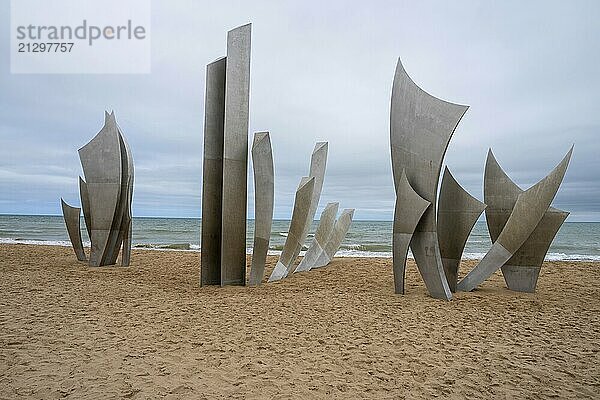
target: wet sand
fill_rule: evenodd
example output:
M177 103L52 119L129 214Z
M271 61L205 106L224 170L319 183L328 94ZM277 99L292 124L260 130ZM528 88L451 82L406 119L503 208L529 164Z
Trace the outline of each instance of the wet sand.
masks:
M600 398L600 263L550 262L543 266L536 295L508 291L499 272L473 293L459 293L451 303L429 298L412 260L407 270L407 295L394 295L391 259L337 258L328 267L296 275L279 283L256 287L198 287L200 253L134 250L131 268L91 268L77 262L70 248L26 245L0 245L0 399L29 398L245 398L249 399L360 398L382 399L439 397L444 398ZM472 267L473 261L463 263L462 276ZM277 259L269 257L268 275Z

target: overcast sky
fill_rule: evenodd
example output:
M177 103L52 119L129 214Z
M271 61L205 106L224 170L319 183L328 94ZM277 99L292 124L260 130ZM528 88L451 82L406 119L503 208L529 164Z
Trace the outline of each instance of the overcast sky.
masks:
M399 56L412 79L427 92L448 101L470 105L450 144L445 161L460 183L475 196L482 199L483 170L487 149L491 147L501 165L523 189L545 176L562 158L574 142L575 150L567 175L553 205L571 212L570 221L600 221L600 1L563 1L557 2L419 1L152 1L152 74L131 75L11 75L9 57L9 0L0 0L0 103L0 213L33 214L60 214L60 196L73 205L79 205L77 177L82 174L77 149L89 141L102 126L104 109L115 110L117 120L132 148L136 169L133 210L135 216L200 217L205 65L226 53L226 31L248 22L253 22L250 109L250 135L257 131L270 130L275 162L275 218L289 219L296 185L308 171L311 152L316 141L329 141L329 158L319 211L330 201L339 201L342 208L357 208L355 219L392 219L394 196L389 146L389 103L396 60ZM251 169L249 165L249 217L254 215Z

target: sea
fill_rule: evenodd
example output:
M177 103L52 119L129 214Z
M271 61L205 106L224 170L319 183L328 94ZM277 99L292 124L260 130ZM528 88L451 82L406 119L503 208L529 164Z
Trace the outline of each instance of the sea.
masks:
M133 217L133 248L163 251L177 250L190 251L200 251L201 219L189 218L164 218ZM62 216L46 216L0 215L0 243L14 243L70 246L64 222ZM546 260L600 261L600 223L590 222L566 222L561 228L554 240L546 256ZM341 257L391 257L392 221L353 221L353 222L336 256ZM481 259L491 246L490 240L485 221L478 221L475 226L467 242L463 257L467 259ZM273 220L269 254L275 255L280 254L286 239L290 220ZM249 219L247 229L247 252L251 254L253 241L254 221ZM89 246L89 240L82 217L82 236L85 246ZM314 221L306 245L310 244L318 223Z

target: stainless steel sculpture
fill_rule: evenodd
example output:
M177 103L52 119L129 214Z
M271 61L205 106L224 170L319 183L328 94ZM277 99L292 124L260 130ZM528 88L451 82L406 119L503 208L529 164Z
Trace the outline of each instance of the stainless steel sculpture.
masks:
M285 278L293 268L294 263L303 247L314 218L320 197L325 174L328 146L328 142L318 142L315 146L311 158L310 168L308 178L314 178L314 183L312 193L308 203L306 213L296 213L295 207L292 217L291 225L296 226L300 226L300 230L294 233L294 240L286 240L282 253L274 271L269 281ZM302 218L302 221L296 221L295 218ZM287 247L292 245L292 249ZM279 276L281 278L272 279Z
M403 169L410 185L418 195L432 204L425 211L414 231L410 244L416 263L431 296L438 298L449 300L452 296L445 276L438 243L436 216L436 206L438 182L443 159L451 137L468 106L450 103L439 99L425 92L412 81L404 69L400 60L398 60L392 91L390 119L390 134L392 165L396 192L398 192ZM395 214L395 219L408 219L414 217L409 215L414 210L404 209L404 204L399 204L400 210Z
M325 174L328 151L328 142L317 142L313 150L309 171L309 177L314 177L315 181L314 188L308 213L305 218L303 230L298 238L297 243L294 243L295 247L290 261L291 265L286 267L291 267L299 255L303 247L310 229L312 225L321 195Z
M320 254L317 257L311 268L318 268L323 267L329 264L339 249L350 227L355 209L344 209L335 224L331 235Z
M121 246L122 250L121 264L125 266L129 265L131 248L131 232L132 226L131 207L134 171L132 155L129 146L116 122L114 112L110 114L105 113L105 122L103 127L93 139L79 150L79 154L86 180L80 179L80 192L84 215L91 243L91 250L89 260L89 266L115 265Z
M290 225L282 253L268 281L271 282L280 280L286 277L291 271L293 266L292 259L295 249L300 244L300 237L303 231L306 219L310 209L314 189L315 181L315 177L303 177L296 192L294 206Z
M201 241L201 285L221 285L221 237L222 215L223 171L223 151L225 99L226 58L221 58L207 65L206 78L204 138L202 206Z
M274 200L274 172L272 150L269 132L260 132L255 134L252 149L252 155L254 176L255 208L255 224L252 263L249 281L249 285L259 285L263 281L266 258L270 241Z
M208 65L207 70L205 119L205 136L203 186L201 264L201 284L245 285L246 263L247 166L250 68L251 33L251 23L229 31L227 37L227 56Z
M487 206L472 196L461 187L446 167L443 175L438 206L438 236L442 260L446 277L451 291L456 292L459 264L468 238L476 222Z
M312 242L301 261L294 272L301 272L310 270L314 265L317 259L324 250L324 248L333 231L339 206L339 202L331 202L326 205L321 215L319 224Z
M416 227L422 216L431 203L418 195L411 186L403 169L396 190L396 198L393 228L393 267L394 275L395 293L400 294L405 294L405 276L406 262L410 243Z
M501 269L507 285L512 290L530 292L535 291L537 280L544 258L553 239L569 213L555 208L549 207L534 231L521 247ZM492 243L496 241L504 228L511 214L519 195L524 192L511 180L498 163L491 150L489 150L486 161L484 181L484 200L489 204L485 211L488 229Z
M248 137L250 68L251 25L247 24L232 30L228 32L227 43L227 58L225 88L225 104L224 127L222 219L221 262L221 285L245 285L246 265L246 229L247 195Z
M458 284L457 290L470 291L474 289L481 283L508 262L518 251L532 235L550 207L551 202L556 194L565 174L572 154L572 147L563 159L550 174L529 189L518 194L510 213L499 234L497 228L501 217L488 223L491 235L498 235L490 250L471 272ZM485 201L489 202L491 210L496 201L504 207L515 197L508 191L504 193L493 190L488 185L489 191L485 195ZM485 178L490 182L497 182L498 187L511 187L512 181L508 179L502 179L502 175L493 177L490 170L490 178ZM490 211L490 215L494 215L494 212ZM490 160L490 152L487 159ZM538 246L528 245L534 247Z
M83 246L81 236L80 218L81 210L80 208L69 206L61 197L61 206L65 223L70 240L78 261L85 261L87 260Z
M569 213L552 207L545 213L537 227L521 247L501 268L507 287L511 290L516 291L533 293L536 288L540 270L546 254L553 240Z

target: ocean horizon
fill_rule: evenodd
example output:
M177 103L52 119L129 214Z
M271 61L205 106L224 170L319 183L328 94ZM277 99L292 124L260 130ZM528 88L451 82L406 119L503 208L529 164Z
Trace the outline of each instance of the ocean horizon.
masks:
M165 251L174 250L200 252L200 244L201 218L159 217L133 217L133 248ZM63 246L70 246L62 215L20 215L0 214L0 243L13 244L29 244ZM546 256L546 261L600 261L600 222L565 222L556 236ZM341 257L392 257L392 221L354 220L336 256ZM462 259L481 259L491 246L486 223L480 220L476 224L467 242ZM269 254L276 255L280 254L286 238L290 220L274 218L270 241ZM249 219L247 226L246 248L248 254L252 252L254 220ZM304 251L310 243L319 221L313 221ZM89 246L89 240L82 216L81 223L84 246Z

